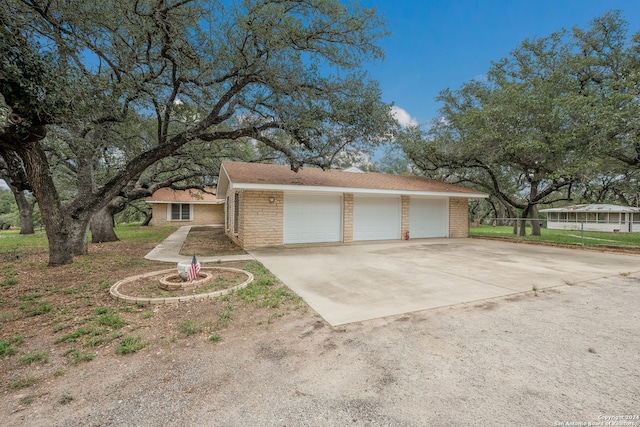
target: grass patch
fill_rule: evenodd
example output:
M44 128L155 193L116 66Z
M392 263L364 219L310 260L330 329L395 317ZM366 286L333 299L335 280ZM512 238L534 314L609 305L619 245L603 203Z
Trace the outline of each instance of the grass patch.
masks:
M13 390L17 390L25 388L31 387L36 383L37 379L36 377L32 376L27 376L15 380L9 383L9 388Z
M38 302L29 301L20 305L20 309L24 311L25 316L32 317L48 313L54 309L53 305L47 302L42 302L44 301Z
M125 326L127 323L119 314L115 313L107 313L98 316L95 320L97 324L110 327L114 329L119 329Z
M209 337L209 341L213 343L216 343L220 341L221 340L221 336L217 335L214 334Z
M116 353L120 355L128 354L137 352L144 348L147 345L140 335L135 337L127 337L122 340L118 345L117 350L116 348Z
M24 343L24 337L21 335L14 335L13 337L5 339L0 339L0 358L2 358L13 355L13 354L17 353L17 349L13 345L18 345Z
M470 229L471 236L486 237L497 237L501 238L519 240L569 245L581 245L584 241L584 246L591 247L636 247L640 248L640 233L614 233L585 231L583 241L580 230L554 230L545 228L541 228L541 236L521 236L513 234L513 227L507 226L499 226L483 225L479 227L474 227ZM530 227L526 231L530 233Z
M143 313L142 316L143 319L148 319L153 317L154 316L154 312L152 311L147 311Z
M227 327L229 322L233 317L232 313L233 311L233 306L230 304L228 304L224 311L223 311L219 314L219 318L216 324L217 327Z
M63 355L68 358L70 364L76 366L83 362L89 362L95 358L95 354L87 352L83 353L76 349L68 349Z
M0 283L0 287L9 288L19 283L19 281L14 277L12 276L5 279L1 282Z
M183 322L179 325L179 330L187 336L197 334L203 331L203 328L200 326L194 321L190 319Z
M0 254L14 258L14 259L24 252L45 251L48 249L48 241L44 230L37 230L34 234L26 235L19 234L19 230L2 230L0 234L3 238L0 241Z
M49 356L47 352L34 352L32 353L26 353L22 356L21 360L22 364L27 365L37 362L41 361L39 362L47 363L49 360Z

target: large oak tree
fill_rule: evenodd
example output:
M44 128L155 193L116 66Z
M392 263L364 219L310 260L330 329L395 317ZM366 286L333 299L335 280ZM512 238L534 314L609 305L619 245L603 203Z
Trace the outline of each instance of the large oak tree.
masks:
M0 149L16 154L40 208L50 247L49 265L70 264L75 254L86 253L86 235L90 219L138 179L147 168L190 144L205 144L220 141L249 140L264 145L284 156L295 170L306 163L326 167L340 150L365 150L388 135L393 122L388 105L382 104L377 83L369 81L361 70L362 62L383 57L375 41L385 34L383 22L375 11L331 0L209 2L201 0L114 0L110 1L4 0L0 2L0 47L3 53L0 71L0 91L6 104L8 124L0 128ZM96 182L92 169L98 152L113 156L129 137L139 117L154 120L154 139L140 146L140 151L115 168L104 182ZM57 189L47 150L61 150L77 160L77 180L85 180L67 200ZM63 146L58 147L46 136L54 127ZM183 105L193 107L185 117Z

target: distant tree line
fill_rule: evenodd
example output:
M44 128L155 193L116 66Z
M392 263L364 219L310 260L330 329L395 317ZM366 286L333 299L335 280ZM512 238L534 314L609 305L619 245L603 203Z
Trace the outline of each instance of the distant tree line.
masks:
M638 180L640 174L640 33L631 35L621 13L613 11L593 20L587 28L562 29L546 37L524 40L508 57L491 64L485 79L469 81L456 90L444 89L437 98L442 104L439 114L428 129L412 127L402 131L397 141L414 169L424 174L453 182L466 183L491 195L487 201L473 206L477 216L538 218L538 206L581 202L599 203L610 202L636 206L640 203ZM539 234L539 221L531 221L533 234ZM525 234L524 226L519 232Z

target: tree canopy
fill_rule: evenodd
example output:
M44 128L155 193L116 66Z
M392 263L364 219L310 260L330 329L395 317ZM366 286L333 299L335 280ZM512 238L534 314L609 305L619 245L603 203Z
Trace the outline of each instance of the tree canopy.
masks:
M617 12L611 12L593 20L587 29L561 30L546 37L523 41L509 56L491 64L486 80L472 80L456 90L444 89L438 98L443 104L435 124L428 130L415 128L404 131L399 140L407 156L424 172L471 183L491 194L494 200L511 208L521 209L523 217L536 216L537 206L592 195L596 192L602 195L621 186L609 186L606 192L595 190L605 176L618 183L621 176L633 177L640 164L639 104L638 91L640 35L629 37L626 23Z
M389 136L394 124L389 105L382 103L377 82L368 80L362 69L363 62L381 59L384 53L375 43L386 34L383 20L373 10L333 0L285 1L245 0L225 3L199 0L110 1L6 0L0 1L0 85L7 125L0 127L0 156L18 158L17 168L36 197L50 244L50 266L72 262L73 254L85 254L87 227L92 216L137 183L149 167L173 155L185 159L238 142L267 148L283 157L295 169L306 164L328 167L337 154L345 150L366 151ZM58 161L71 171L72 191L63 195L53 174Z

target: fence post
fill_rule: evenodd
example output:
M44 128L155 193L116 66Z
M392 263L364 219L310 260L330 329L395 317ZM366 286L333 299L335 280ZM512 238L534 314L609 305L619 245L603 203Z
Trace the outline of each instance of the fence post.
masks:
M581 246L584 246L584 222L581 222Z

